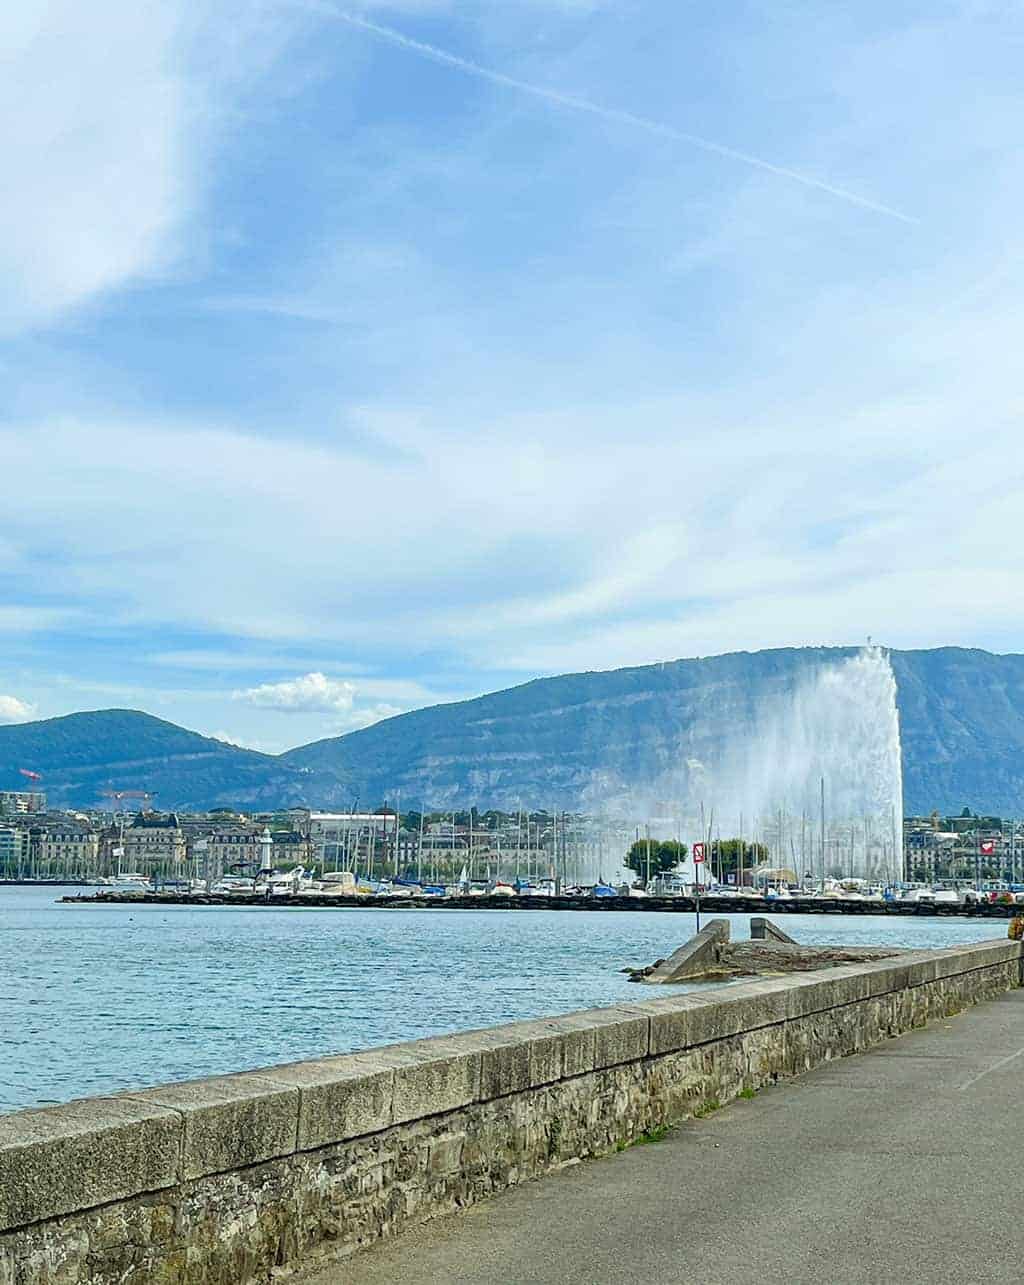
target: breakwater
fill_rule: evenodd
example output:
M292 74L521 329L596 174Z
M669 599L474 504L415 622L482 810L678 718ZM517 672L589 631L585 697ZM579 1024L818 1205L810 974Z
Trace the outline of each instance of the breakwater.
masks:
M28 1285L110 1285L127 1280L243 1285L270 1280L275 1271L339 1257L442 1213L448 1213L550 1170L627 1145L657 1128L699 1114L740 1094L872 1045L1020 985L1021 945L995 941L738 985L708 996L677 995L410 1043L0 1116L0 1281Z
M694 897L632 897L506 896L424 897L309 894L267 897L265 893L231 894L101 892L93 894L64 896L61 901L78 905L103 904L211 906L226 907L235 906L309 909L468 910L546 910L614 913L659 912L692 914L699 908L702 913L729 914L809 914L1008 919L1024 912L1024 906L989 902L912 902L819 898L702 897L698 905Z

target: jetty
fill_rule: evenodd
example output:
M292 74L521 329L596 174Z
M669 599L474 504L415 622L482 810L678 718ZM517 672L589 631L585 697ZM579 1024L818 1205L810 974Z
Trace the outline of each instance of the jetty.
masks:
M649 985L667 985L695 981L717 981L741 977L774 976L825 969L851 963L862 963L894 958L908 951L892 946L802 945L765 917L753 917L750 923L750 940L731 941L731 921L715 918L669 956L640 969L625 969L631 981Z
M980 900L965 902L893 901L818 897L764 898L760 897L702 896L698 899L684 895L660 897L608 896L490 896L358 895L305 893L268 895L265 888L253 893L154 892L101 890L95 893L66 895L58 900L77 905L104 904L209 906L347 910L356 908L394 910L422 909L440 912L462 910L487 911L534 910L610 913L669 913L694 914L698 909L709 914L834 915L879 915L913 917L958 917L1007 920L1021 913L1021 905Z

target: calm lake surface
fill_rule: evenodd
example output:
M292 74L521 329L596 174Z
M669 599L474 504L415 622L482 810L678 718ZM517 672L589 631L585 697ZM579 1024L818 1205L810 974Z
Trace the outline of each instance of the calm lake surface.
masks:
M0 1111L357 1049L407 1039L636 999L637 989L619 970L665 956L694 931L693 915L527 911L402 911L59 905L53 888L0 888ZM1005 936L1002 921L782 915L776 919L801 942L935 947ZM748 916L732 916L734 937L748 936Z

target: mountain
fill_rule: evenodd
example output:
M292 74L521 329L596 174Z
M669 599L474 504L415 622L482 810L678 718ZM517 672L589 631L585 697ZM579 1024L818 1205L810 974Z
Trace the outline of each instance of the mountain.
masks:
M723 742L757 728L759 711L793 692L806 678L858 653L858 648L804 648L759 651L543 679L471 700L414 711L350 734L290 750L283 759L335 780L352 796L371 801L386 797L463 809L472 803L511 807L593 807L623 791L623 784L665 781L684 759L715 763ZM1024 814L1024 657L957 648L889 653L896 680L903 746L904 800L907 812L978 810Z
M854 648L800 648L762 651L541 679L479 698L410 712L358 731L272 756L227 745L137 711L107 710L0 728L0 789L26 788L18 768L36 769L54 806L96 805L104 790L149 789L158 808L205 809L220 806L267 809L305 803L323 807L374 806L401 793L403 806L594 807L622 792L623 783L660 781L682 763L714 762L728 739L758 737L761 712L784 699L808 679L858 652ZM895 677L902 735L905 807L911 813L964 808L1024 816L1024 656L955 648L888 653Z
M947 814L969 805L974 811L1013 816L1024 816L1024 655L997 655L978 649L943 648L934 650L893 652L889 655L896 678L903 753L905 810L910 814L923 814L935 807Z
M102 803L105 790L147 790L155 796L154 806L161 809L207 809L221 806L262 807L272 802L284 806L304 800L310 784L310 774L273 756L242 749L190 731L140 711L112 710L80 713L18 725L0 726L0 789L26 789L32 786L18 771L23 768L39 772L51 807L87 807Z

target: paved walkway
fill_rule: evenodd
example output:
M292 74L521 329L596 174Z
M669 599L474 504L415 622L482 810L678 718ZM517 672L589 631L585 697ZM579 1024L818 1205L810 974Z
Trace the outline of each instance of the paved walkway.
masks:
M703 1120L687 1122L666 1139L535 1181L453 1216L440 1219L304 1280L303 1285L686 1285L869 1285L976 1285L1024 1279L1024 991L1016 991L988 1004L742 1100Z

